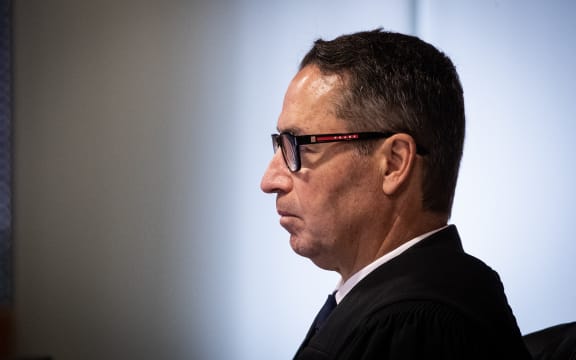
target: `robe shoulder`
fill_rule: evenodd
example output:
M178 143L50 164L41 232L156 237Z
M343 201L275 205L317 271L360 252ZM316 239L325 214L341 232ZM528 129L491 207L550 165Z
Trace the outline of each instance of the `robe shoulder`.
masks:
M389 305L377 310L367 316L342 347L342 351L337 355L337 359L354 359L361 360L384 359L530 359L529 355L525 351L523 344L508 343L497 334L488 333L483 327L448 305L431 301L408 301Z

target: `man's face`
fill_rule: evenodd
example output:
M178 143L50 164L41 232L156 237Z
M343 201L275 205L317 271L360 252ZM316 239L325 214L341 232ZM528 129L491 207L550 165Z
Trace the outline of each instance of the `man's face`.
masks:
M354 149L352 144L341 142L300 146L302 166L298 172L291 173L284 161L280 150L275 153L262 179L261 188L265 193L277 193L276 205L280 218L280 223L290 234L290 244L295 252L310 259L320 267L337 271L354 263L359 245L364 237L372 235L376 223L381 222L381 204L385 203L381 189L381 180L376 155L359 155ZM334 105L339 91L340 79L336 76L324 76L315 66L308 66L301 70L292 81L285 96L283 108L278 121L278 131L299 135L349 132L345 122L335 116Z

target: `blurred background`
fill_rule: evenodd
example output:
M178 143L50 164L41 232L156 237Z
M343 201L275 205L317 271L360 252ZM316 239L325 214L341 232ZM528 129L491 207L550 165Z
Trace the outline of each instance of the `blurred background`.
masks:
M466 249L499 271L523 334L576 319L574 215L576 211L576 121L576 22L576 1L503 0L473 1L445 0L298 0L284 1L244 0L12 0L13 237L14 289L12 296L18 355L51 355L56 360L137 359L287 359L293 356L313 317L338 280L338 275L318 269L311 262L292 253L275 211L274 197L259 192L259 180L272 155L269 133L274 132L285 89L313 40L378 27L417 35L448 53L458 68L465 91L468 124L465 151L452 221L459 227Z

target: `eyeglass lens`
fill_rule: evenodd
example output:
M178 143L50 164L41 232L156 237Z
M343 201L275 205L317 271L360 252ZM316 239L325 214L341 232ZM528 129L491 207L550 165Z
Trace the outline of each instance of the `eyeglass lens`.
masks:
M299 155L297 151L296 139L291 135L286 133L284 134L273 134L272 139L274 152L278 151L278 147L280 147L282 151L283 158L286 164L291 171L296 171L299 166Z
M295 139L289 134L281 134L280 137L281 145L283 153L287 165L293 172L298 166L298 156L296 148Z

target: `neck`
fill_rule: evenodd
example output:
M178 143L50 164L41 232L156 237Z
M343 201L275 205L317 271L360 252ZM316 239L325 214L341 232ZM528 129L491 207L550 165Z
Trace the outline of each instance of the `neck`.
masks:
M338 270L344 282L357 272L374 261L379 258L418 236L445 226L448 219L445 215L426 212L415 216L397 215L387 227L378 233L380 235L369 241L363 240L358 243L358 248L356 252L356 256L348 266L342 266Z

